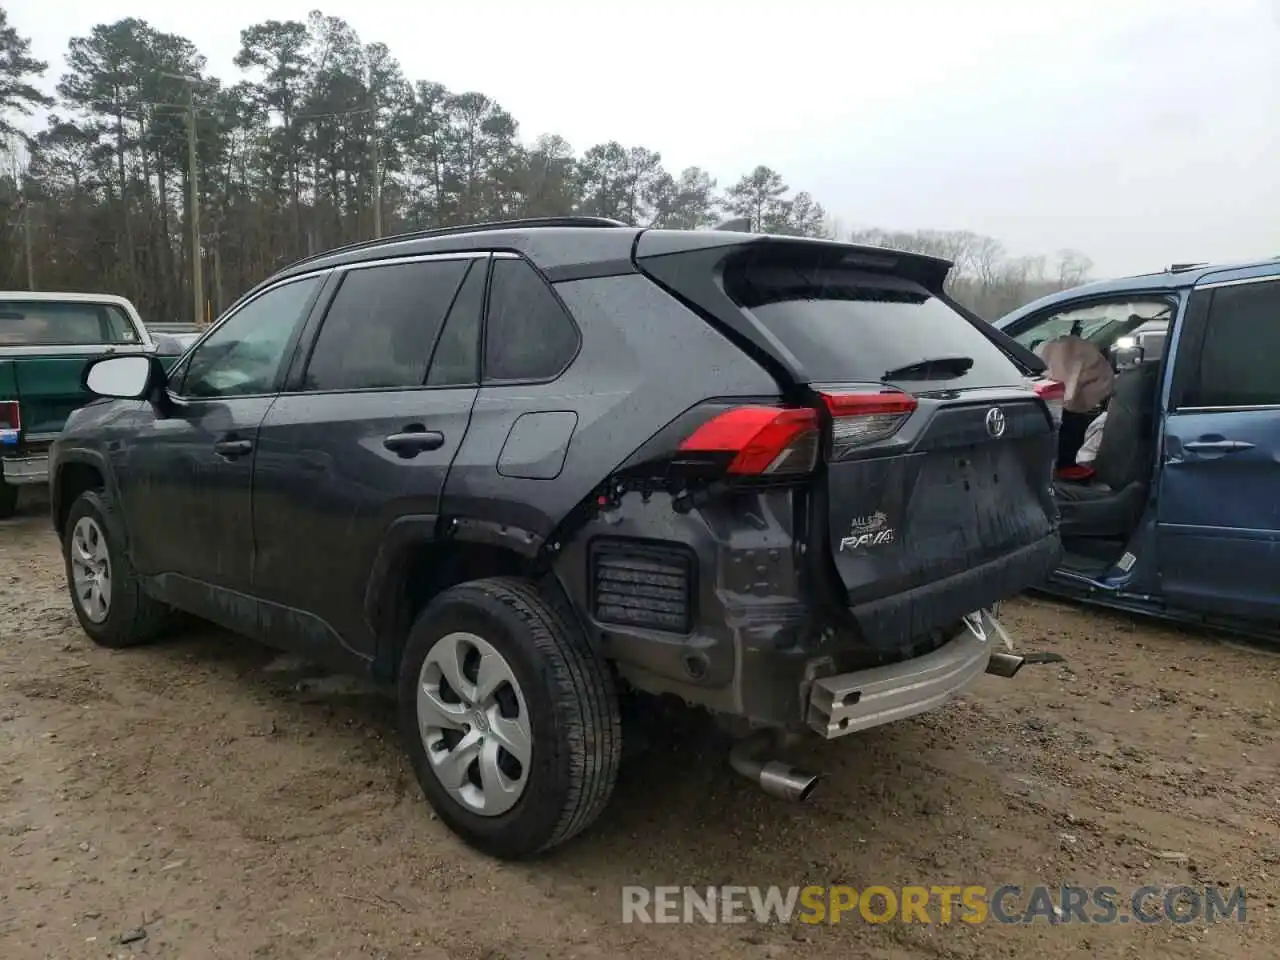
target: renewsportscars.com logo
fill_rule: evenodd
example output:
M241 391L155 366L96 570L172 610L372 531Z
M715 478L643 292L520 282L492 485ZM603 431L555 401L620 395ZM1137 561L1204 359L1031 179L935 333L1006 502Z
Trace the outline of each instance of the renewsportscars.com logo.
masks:
M622 887L622 922L627 923L775 923L834 924L848 921L917 923L1020 924L1035 923L1138 924L1208 922L1246 919L1246 896L1243 888L1146 885L1127 892L1108 886L1022 887L1015 885L870 886L863 888L812 885L787 887L731 886L695 888L690 886Z

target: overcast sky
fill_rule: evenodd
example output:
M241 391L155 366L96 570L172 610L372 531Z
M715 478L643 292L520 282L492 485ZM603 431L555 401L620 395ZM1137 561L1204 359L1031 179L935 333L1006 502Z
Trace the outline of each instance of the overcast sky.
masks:
M364 41L386 41L409 77L487 93L514 114L527 141L544 132L558 132L579 149L610 139L660 150L668 169L704 165L725 185L759 162L778 169L793 188L809 190L844 226L969 229L998 237L1015 255L1075 247L1094 259L1098 276L1157 269L1177 260L1223 260L1280 255L1280 0L964 0L897 0L891 3L736 0L572 0L433 2L332 0L319 8L350 21ZM317 3L300 0L7 0L10 21L49 65L48 86L61 75L67 40L96 24L133 15L193 41L224 80L239 76L232 63L242 26L266 19L303 19Z

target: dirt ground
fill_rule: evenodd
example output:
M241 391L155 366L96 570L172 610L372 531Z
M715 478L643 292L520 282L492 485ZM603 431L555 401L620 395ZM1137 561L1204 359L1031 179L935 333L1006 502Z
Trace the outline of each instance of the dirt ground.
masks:
M971 693L932 715L801 752L793 758L830 775L807 804L794 807L769 798L728 770L719 746L691 719L626 766L612 806L597 827L545 861L512 867L475 856L432 817L397 746L390 705L357 687L282 669L273 654L211 628L123 654L93 648L71 615L57 544L39 504L0 526L0 958L385 958L543 960L550 958L1062 958L1273 958L1280 952L1275 906L1280 897L1280 658L1273 653L1038 600L1017 601L1004 618L1023 649L1062 653L1068 664L1027 667L1013 682L985 676ZM834 926L622 924L622 885L917 884L1109 884L1126 893L1143 884L1242 885L1248 892L1246 922L1133 925L869 924L855 918Z

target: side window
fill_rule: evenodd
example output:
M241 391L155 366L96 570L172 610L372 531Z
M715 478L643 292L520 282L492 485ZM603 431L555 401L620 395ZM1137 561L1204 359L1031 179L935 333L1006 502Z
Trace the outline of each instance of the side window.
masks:
M326 314L303 377L303 390L345 390L423 386L431 353L448 310L471 262L467 259L403 263L348 270Z
M1280 405L1280 280L1217 288L1213 292L1195 381L1183 406L1227 407L1265 405Z
M1132 331L1150 322L1163 320L1166 324L1172 311L1169 302L1163 299L1127 300L1096 302L1083 306L1073 306L1041 317L1030 327L1016 334L1014 338L1023 346L1034 351L1040 344L1059 337L1076 335L1104 349L1124 333Z
M315 276L291 282L272 289L251 301L226 320L204 340L189 359L176 390L183 396L201 398L227 397L271 393L292 335L324 278Z
M469 386L478 383L481 323L488 266L488 260L476 260L472 265L455 299L431 360L427 381L428 386Z
M578 330L550 288L530 265L519 259L495 259L493 263L485 337L484 382L522 380L542 380L554 378L566 368L577 352L579 341Z

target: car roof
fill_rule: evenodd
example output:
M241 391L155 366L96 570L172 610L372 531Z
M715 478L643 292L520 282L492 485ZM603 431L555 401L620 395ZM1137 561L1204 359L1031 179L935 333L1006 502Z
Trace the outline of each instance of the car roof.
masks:
M132 302L119 295L77 292L33 291L18 290L16 291L0 291L0 302L20 300L25 301L97 303L109 303L121 306L129 312L136 312Z
M289 278L346 265L386 259L475 251L510 251L524 255L551 281L605 276L634 272L633 258L763 242L807 246L893 258L896 262L909 263L929 282L940 286L952 265L949 261L910 252L865 246L818 238L781 236L722 229L686 230L633 226L609 218L576 216L499 221L427 230L355 243L317 254L289 264L244 294L237 303L250 298L263 288Z
M635 238L643 229L605 218L587 217L550 217L475 224L420 231L351 244L322 252L298 261L275 273L268 282L348 264L384 259L481 250L507 250L523 254L550 275L583 265L614 261L629 261Z
M1208 283L1228 282L1257 277L1280 276L1280 257L1229 264L1199 264L1192 266L1170 268L1160 272L1096 281L1049 294L1015 309L994 322L997 327L1003 327L1027 315L1058 304L1090 297L1134 293L1155 293L1188 289Z

